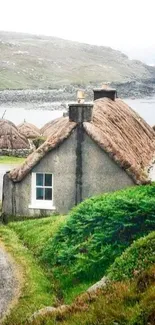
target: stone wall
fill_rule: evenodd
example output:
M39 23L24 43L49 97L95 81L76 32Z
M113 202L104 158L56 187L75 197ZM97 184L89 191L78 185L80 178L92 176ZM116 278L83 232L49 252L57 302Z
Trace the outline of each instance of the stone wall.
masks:
M32 153L33 150L31 149L0 149L0 156L8 156L21 157L25 158L26 157L31 153Z

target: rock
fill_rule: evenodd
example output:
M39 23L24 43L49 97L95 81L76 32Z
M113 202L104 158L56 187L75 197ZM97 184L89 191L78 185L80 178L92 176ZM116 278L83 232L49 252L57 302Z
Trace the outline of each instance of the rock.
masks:
M44 316L48 314L53 315L57 314L61 313L60 314L64 313L69 310L70 306L68 305L62 305L56 308L51 306L49 306L45 307L34 313L29 320L30 323L37 318L40 317Z
M108 281L108 278L104 276L101 280L97 282L88 289L87 290L87 291L85 292L90 293L97 291L97 290L102 288L106 286Z

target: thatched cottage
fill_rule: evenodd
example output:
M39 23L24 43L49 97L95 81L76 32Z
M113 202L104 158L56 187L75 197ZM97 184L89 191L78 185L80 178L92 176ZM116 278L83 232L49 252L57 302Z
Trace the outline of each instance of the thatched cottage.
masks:
M84 103L73 104L69 105L69 117L63 117L56 120L52 127L50 135L46 141L35 151L28 157L24 163L4 176L3 193L3 205L2 209L4 215L22 216L48 215L53 212L65 213L71 208L86 198L100 193L117 190L122 188L136 184L145 184L150 181L149 176L148 169L152 161L155 150L155 134L152 128L136 113L126 104L120 99L116 98L116 91L105 91L103 89L94 91L95 98L100 98L95 100L93 105Z
M24 135L27 139L34 139L40 136L40 132L39 128L38 128L34 125L25 121L23 122L22 123L18 125L18 129L20 133Z
M29 143L27 139L20 133L15 125L15 124L10 121L4 119L0 119L0 149L28 149L29 147Z
M53 129L53 125L60 119L58 117L57 119L51 120L51 121L46 123L40 130L41 135L46 138L49 136L50 136L51 133Z

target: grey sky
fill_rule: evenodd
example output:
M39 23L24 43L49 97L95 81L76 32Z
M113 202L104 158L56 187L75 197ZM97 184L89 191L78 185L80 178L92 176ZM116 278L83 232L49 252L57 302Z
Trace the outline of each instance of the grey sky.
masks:
M67 39L101 45L109 46L120 49L139 49L149 47L155 47L155 40L154 36L155 24L154 20L155 10L155 0L149 0L145 1L141 0L94 0L71 0L0 0L1 7L0 14L0 30L4 30L42 34L61 37Z

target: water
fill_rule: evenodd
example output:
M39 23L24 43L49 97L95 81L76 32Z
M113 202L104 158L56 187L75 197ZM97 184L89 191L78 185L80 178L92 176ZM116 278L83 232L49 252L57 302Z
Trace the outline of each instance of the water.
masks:
M6 105L0 104L0 119L6 109L6 112L4 118L9 120L13 122L17 125L24 121L24 118L28 122L32 123L40 128L47 122L54 119L62 116L63 114L61 103L57 102L58 103L44 103L40 104L31 102L32 103L13 103L10 105L4 104ZM142 99L125 99L124 101L132 108L139 113L139 115L145 119L151 126L155 125L155 97L150 98Z
M33 124L40 128L46 123L54 119L62 116L63 115L63 111L60 105L59 104L55 105L47 103L42 104L42 105L31 103L12 103L12 105L9 105L5 104L5 105L1 104L0 109L0 119L4 113L4 118L9 120L18 125L24 121L25 120L28 122ZM57 107L59 108L60 107L61 109L57 109Z
M133 99L135 100L129 99L125 99L124 101L142 117L146 120L147 123L152 126L155 125L155 97L151 97L153 98L139 99Z

